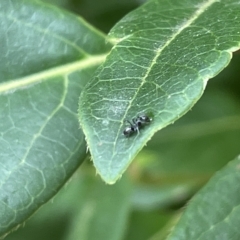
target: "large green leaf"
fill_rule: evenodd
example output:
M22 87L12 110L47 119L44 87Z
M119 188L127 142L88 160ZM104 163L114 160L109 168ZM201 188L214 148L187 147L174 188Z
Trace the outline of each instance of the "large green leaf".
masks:
M195 239L202 240L209 239L213 240L217 239L226 240L236 240L240 239L240 234L238 226L239 224L240 202L239 191L240 193L240 187L239 183L240 179L239 169L240 163L240 157L238 157L215 175L203 189L193 198L179 222L171 234L168 238L170 240L197 240Z
M97 170L106 182L113 183L120 177L132 160L154 133L176 120L190 109L203 93L208 79L214 76L227 66L232 56L231 52L239 48L240 36L239 30L240 26L240 6L237 0L187 0L179 1L151 0L122 19L110 32L109 37L115 41L116 45L104 63L98 70L93 80L87 85L80 98L80 109L79 114L80 122L84 132ZM128 139L122 133L126 126L125 120L130 120L142 113L149 114L153 119L152 123Z
M86 148L83 134L79 127L77 118L78 98L82 89L91 77L95 69L104 59L105 53L109 51L109 47L106 43L105 36L90 27L81 19L70 14L39 2L22 0L5 0L0 2L0 134L0 234L4 233L24 220L34 212L41 205L54 195L80 164L86 156Z

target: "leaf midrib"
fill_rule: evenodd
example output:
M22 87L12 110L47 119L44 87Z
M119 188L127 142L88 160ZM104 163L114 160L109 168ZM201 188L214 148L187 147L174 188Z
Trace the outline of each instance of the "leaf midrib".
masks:
M106 54L102 54L104 55L98 55L68 64L49 69L42 72L37 73L21 78L10 80L1 84L0 85L0 95L4 93L12 92L14 90L27 87L27 86L32 85L41 81L41 82L57 76L64 75L64 76L77 70L86 68L98 65L102 63L105 59L106 58Z

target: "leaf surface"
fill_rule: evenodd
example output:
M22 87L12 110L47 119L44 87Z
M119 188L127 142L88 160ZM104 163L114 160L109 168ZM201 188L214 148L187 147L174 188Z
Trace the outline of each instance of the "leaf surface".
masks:
M91 77L95 69L104 59L105 55L109 48L105 41L105 36L90 27L81 19L68 13L40 2L21 0L6 0L0 2L0 126L0 234L4 234L27 218L43 204L53 196L86 157L86 148L83 134L79 127L77 118L78 98L82 89Z
M216 174L209 182L191 201L176 227L167 239L170 240L183 240L187 239L191 240L220 239L229 239L236 240L240 238L240 235L238 227L240 208L240 199L239 194L240 188L239 184L240 178L240 157L238 157Z
M92 81L86 86L80 98L79 119L84 132L97 170L106 183L113 183L121 176L133 159L154 133L176 120L189 110L201 96L209 78L214 76L227 66L232 56L231 52L239 48L240 36L240 6L237 0L190 0L176 1L153 0L148 2L122 19L110 32L109 37L116 42L116 46L111 51L103 65L101 65ZM123 137L123 132L126 127L126 120L130 120L143 113L153 118L152 122L138 133L134 134L129 138Z

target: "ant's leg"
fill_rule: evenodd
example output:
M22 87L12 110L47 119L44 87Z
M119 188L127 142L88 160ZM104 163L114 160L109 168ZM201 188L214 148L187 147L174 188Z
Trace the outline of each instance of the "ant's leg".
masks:
M139 134L139 129L141 125L141 124L138 120L138 118L133 118L132 121L133 122L135 131L137 131L137 134Z
M136 126L137 134L139 134L139 129L138 125Z
M138 123L136 118L133 118L132 120L131 127L132 127L134 132L137 132L138 135L139 131L139 128Z
M129 126L134 127L134 125L132 124L133 123L128 120L125 120L131 125Z
M136 126L137 121L136 123L137 119L135 118L132 119L133 124L135 124Z

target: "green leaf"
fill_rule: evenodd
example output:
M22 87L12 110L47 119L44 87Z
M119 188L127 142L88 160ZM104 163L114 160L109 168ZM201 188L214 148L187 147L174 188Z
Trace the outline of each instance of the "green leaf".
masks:
M142 212L134 211L132 214L128 224L128 231L124 240L150 240L152 235L157 233L158 230L163 228L169 220L173 217L173 213L171 211L161 212Z
M78 208L78 210L69 230L69 234L65 239L72 240L80 239L83 240L88 240L105 239L118 240L122 239L125 231L127 218L130 212L130 207L131 203L130 199L131 195L131 182L126 178L121 179L116 185L112 186L107 185L97 178L92 176L85 179L85 185L88 186L88 192L85 196L84 200Z
M160 210L172 205L181 203L185 201L190 198L197 187L197 184L192 182L193 183L177 184L165 184L154 186L150 184L139 184L135 186L132 197L132 203L134 210L145 211L152 211L155 209Z
M208 79L214 76L227 66L232 56L231 52L239 49L240 35L240 4L234 0L189 0L179 1L151 0L122 19L110 32L109 37L117 43L104 63L98 70L94 79L86 86L80 98L79 119L84 132L97 170L103 179L108 183L114 183L123 173L136 155L156 131L175 121L190 109L202 95ZM126 120L130 120L142 113L148 114L154 120L147 126L141 130L139 134L135 134L128 139L122 134L126 126Z
M49 2L59 5L66 8L75 13L81 16L93 25L99 29L103 30L104 32L108 32L116 22L129 12L137 7L141 4L147 0L120 0L122 1L116 0L103 0L99 1L93 0L80 0L82 1L76 0L43 0L41 1Z
M240 163L240 157L238 157L215 175L209 182L190 202L185 212L176 227L168 238L168 240L181 240L189 239L187 240L224 239L238 240L240 237L240 233L238 227L239 223L240 203L239 193L240 191L240 187L239 183L240 179L239 169Z
M5 240L59 240L82 239L80 240L89 239L109 239L113 240L118 239L122 239L126 229L126 223L129 217L131 201L130 201L132 185L128 178L123 178L114 186L109 186L103 183L101 179L95 176L94 171L90 171L86 169L86 164L73 175L70 181L58 192L53 201L50 201L40 208L34 216L27 220L25 225L7 236ZM93 170L92 166L88 166Z
M206 90L201 100L195 105L194 109L174 124L156 134L151 140L145 150L151 152L153 157L148 159L148 174L153 176L157 175L161 179L165 179L174 180L179 183L182 180L190 179L191 182L198 179L206 180L214 173L227 164L227 162L239 153L240 119L240 102L232 95L224 91L212 90L209 87ZM214 81L220 80L217 76ZM211 82L212 85L216 86L215 82ZM144 151L139 154L141 155Z
M36 1L16 0L6 0L0 2L0 36L1 40L0 53L0 175L0 234L4 234L25 220L44 203L54 195L86 157L86 148L83 134L79 127L77 118L78 98L82 89L96 68L103 61L110 46L105 43L105 36L86 24L83 20L68 13Z

